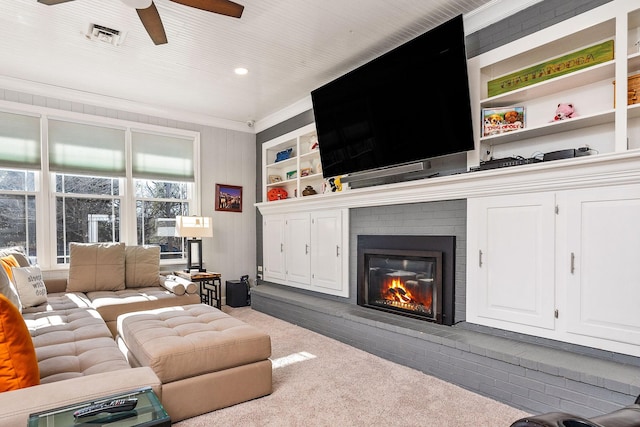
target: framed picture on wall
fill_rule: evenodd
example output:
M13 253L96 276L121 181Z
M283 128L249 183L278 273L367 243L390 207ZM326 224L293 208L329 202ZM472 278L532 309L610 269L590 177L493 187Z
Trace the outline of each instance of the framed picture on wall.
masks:
M215 189L215 210L219 211L242 212L242 187L224 184L216 184Z

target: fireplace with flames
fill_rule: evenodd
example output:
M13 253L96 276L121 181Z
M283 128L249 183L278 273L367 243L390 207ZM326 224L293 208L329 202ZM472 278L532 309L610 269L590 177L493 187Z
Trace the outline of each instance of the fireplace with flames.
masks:
M438 323L453 324L453 270L452 265L454 241L448 236L435 236L436 243L427 236L359 236L358 241L358 304L362 306ZM406 246L398 250L398 244ZM440 245L443 241L443 237L446 248Z

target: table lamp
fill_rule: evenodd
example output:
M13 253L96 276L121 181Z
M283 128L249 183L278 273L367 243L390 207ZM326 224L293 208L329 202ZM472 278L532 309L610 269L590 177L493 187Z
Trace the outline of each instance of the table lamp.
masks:
M213 237L212 222L212 217L192 216L176 216L175 235L179 237L187 237L187 268L183 271L188 272L195 270L204 273L207 269L203 268L202 253L202 237Z

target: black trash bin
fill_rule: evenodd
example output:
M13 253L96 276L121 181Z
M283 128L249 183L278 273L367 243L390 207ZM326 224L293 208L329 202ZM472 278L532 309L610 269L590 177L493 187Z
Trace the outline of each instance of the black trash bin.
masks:
M226 304L231 307L243 307L249 305L249 292L248 281L236 280L226 280Z

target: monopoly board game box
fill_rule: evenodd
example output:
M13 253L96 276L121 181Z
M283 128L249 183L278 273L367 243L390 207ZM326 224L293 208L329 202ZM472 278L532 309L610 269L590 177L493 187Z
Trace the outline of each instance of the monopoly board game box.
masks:
M482 109L482 136L487 136L494 135L521 129L525 127L525 108L520 106L516 107L492 108Z

